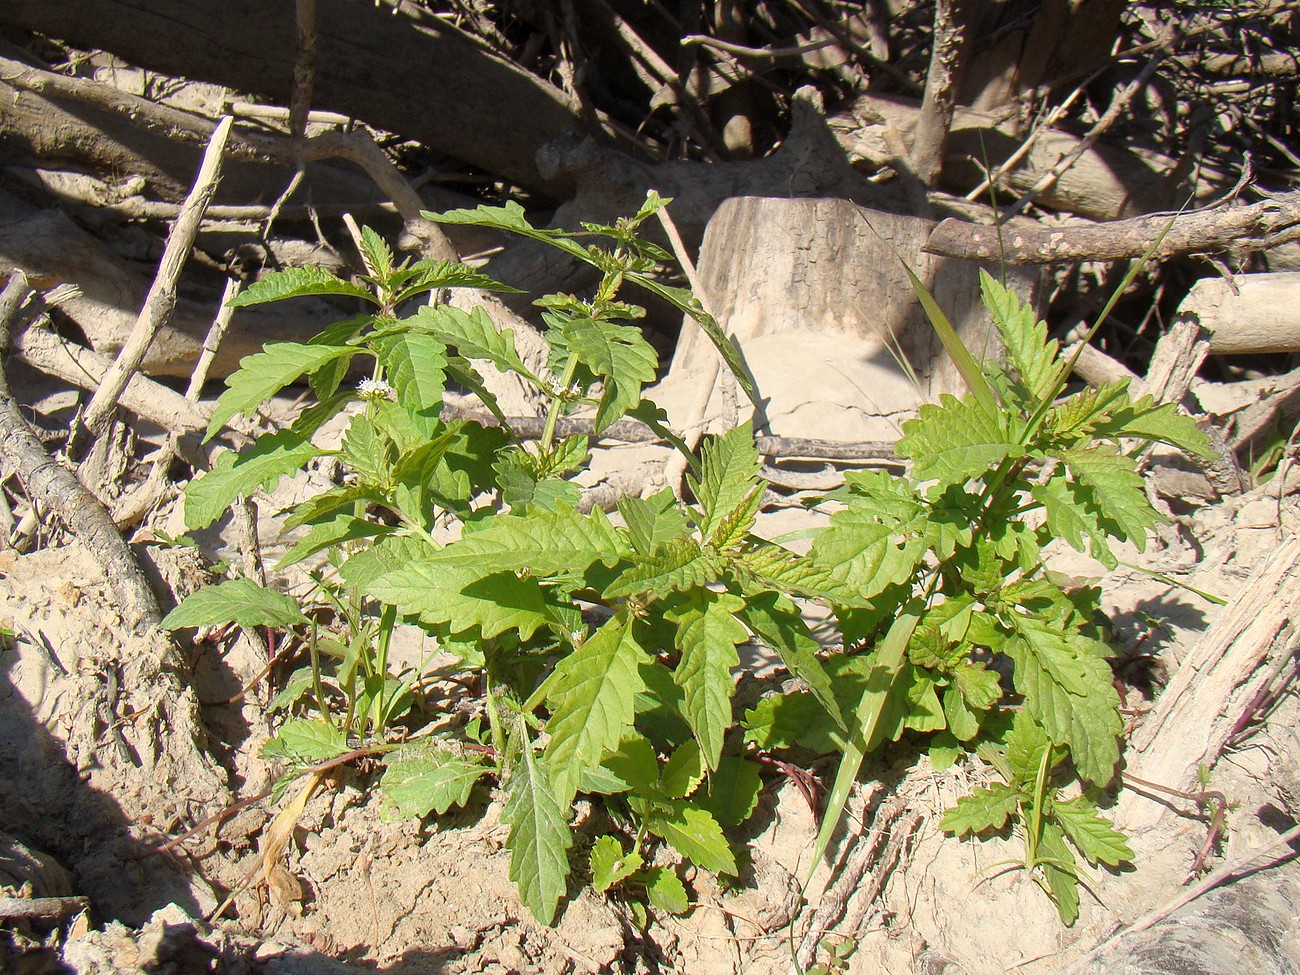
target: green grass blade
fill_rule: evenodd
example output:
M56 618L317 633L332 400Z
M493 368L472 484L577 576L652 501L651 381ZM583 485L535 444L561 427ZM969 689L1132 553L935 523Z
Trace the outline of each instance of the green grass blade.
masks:
M903 267L933 328L947 352L978 402L991 415L996 414L998 406L992 386L984 376L977 363L928 289L907 263L903 261Z
M870 748L893 685L904 661L907 647L921 616L919 609L901 612L891 626L878 651L878 660L868 679L868 685L850 726L852 733L844 753L827 803L811 863L809 879L824 855L845 808L851 787Z

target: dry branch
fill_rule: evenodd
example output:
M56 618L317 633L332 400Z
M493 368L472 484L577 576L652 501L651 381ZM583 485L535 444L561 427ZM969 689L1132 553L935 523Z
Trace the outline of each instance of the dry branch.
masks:
M1095 220L1113 220L1178 206L1193 192L1197 201L1205 202L1218 188L1232 185L1221 175L1202 166L1196 185L1187 185L1180 162L1155 152L1125 148L1103 142L1093 146L1055 184L1041 192L1038 203L1050 209L1072 213ZM855 161L878 167L891 166L898 153L891 146L890 135L908 142L918 123L921 105L912 99L866 94L826 121L845 152ZM959 108L955 111L944 167L944 184L963 193L985 178L985 162L996 168L1022 148L1025 137L1010 123L995 115ZM1080 137L1049 128L1036 139L1024 156L999 182L1012 192L1029 191L1041 175L1079 147Z
M12 349L15 356L35 368L92 392L99 387L104 374L112 364L112 360L74 343L61 339L48 328L37 324L24 330L13 339ZM207 419L205 412L174 390L136 374L132 378L117 401L121 407L172 432L179 434L197 433L206 429Z
M1004 259L1008 265L1032 265L1096 260L1109 261L1141 257L1154 243L1162 232L1168 231L1152 256L1158 261L1178 254L1220 251L1239 253L1261 250L1289 241L1300 240L1300 191L1291 191L1245 206L1230 203L1186 214L1156 213L1136 218L1089 225L1077 224L1049 227L1019 221L1002 229L1000 237L995 227L948 218L934 229L925 248L928 252L968 260L986 261Z
M169 234L158 271L130 335L87 406L83 419L86 426L95 436L102 435L122 392L141 364L158 331L170 317L176 298L176 288L186 260L190 253L206 207L214 195L221 172L221 159L233 121L228 115L217 125L192 190Z
M1229 280L1218 277L1201 279L1194 284L1178 308L1178 318L1192 321L1210 333L1210 351L1219 354L1244 354L1300 351L1300 272L1276 272L1271 273L1239 275ZM1296 233L1300 238L1300 191L1294 196L1297 220Z
M0 367L0 458L9 474L16 474L35 506L53 513L82 541L102 567L130 627L154 629L161 618L157 600L132 553L101 504L70 471L51 458L13 400L4 371ZM13 272L0 300L0 354L7 354L10 334L22 315L23 306L32 293L23 274Z
M497 56L476 41L414 3L376 5L345 0L318 0L314 105L418 140L436 152L470 163L526 187L561 196L565 187L541 177L534 160L541 147L561 133L580 128L580 121L561 92ZM0 22L61 38L83 47L108 50L138 66L258 93L282 105L291 103L296 26L295 4L242 0L10 0L0 7Z

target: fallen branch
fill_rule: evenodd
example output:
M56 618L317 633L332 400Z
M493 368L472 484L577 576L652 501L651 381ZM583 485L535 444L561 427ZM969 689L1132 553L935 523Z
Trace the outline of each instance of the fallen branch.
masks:
M83 422L95 437L102 436L123 391L140 366L156 334L170 317L175 302L180 273L193 246L205 208L215 193L221 175L221 158L234 120L228 115L216 126L192 190L169 234L157 274L129 337L112 365L102 378L100 387L93 395L85 411Z
M1245 206L1230 203L1184 214L1161 213L1091 225L1081 224L1048 227L1021 221L1001 229L950 218L941 222L931 234L925 248L928 253L974 261L1004 261L1011 266L1089 261L1115 261L1140 257L1152 247L1162 232L1168 231L1152 254L1154 261L1180 254L1218 251L1247 252L1262 250L1290 241L1300 240L1300 191L1291 191Z
M78 537L103 568L129 627L155 629L161 618L157 600L135 558L102 505L70 471L51 458L14 401L4 370L0 367L0 459L8 473L16 474L34 505L52 512ZM32 292L23 273L14 271L0 299L0 355L7 355L10 334Z

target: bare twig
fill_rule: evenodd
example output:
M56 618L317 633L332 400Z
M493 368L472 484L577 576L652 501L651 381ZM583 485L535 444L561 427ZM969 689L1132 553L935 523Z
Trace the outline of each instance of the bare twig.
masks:
M1040 194L1056 183L1067 170L1075 164L1126 111L1134 98L1177 44L1179 36L1175 28L1170 28L1163 39L1163 44L1153 55L1134 80L1116 93L1106 111L1072 150L1047 172L1025 193L1003 211L1001 219L1005 220L1020 213L1035 201Z
M131 377L135 374L158 330L169 318L175 302L177 282L198 231L206 207L215 192L220 176L222 155L233 121L228 115L217 126L210 141L193 188L169 234L159 269L130 335L87 406L83 420L86 427L97 437L107 429L108 421Z
M240 282L234 278L228 278L225 284L220 306L203 343L201 354L192 374L184 398L196 404L207 379L209 369L216 356L235 310L230 304L238 294L240 289Z

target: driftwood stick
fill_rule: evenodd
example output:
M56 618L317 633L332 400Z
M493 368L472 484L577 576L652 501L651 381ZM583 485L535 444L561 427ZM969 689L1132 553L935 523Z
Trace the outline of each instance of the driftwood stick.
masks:
M216 126L193 188L169 234L158 271L131 334L88 405L84 417L85 426L97 437L107 429L108 421L130 379L137 371L156 333L169 318L176 299L176 289L181 271L194 243L205 209L215 192L220 178L222 155L233 121L228 115Z
M11 920L60 920L89 910L90 902L86 897L76 896L57 897L26 898L18 897L0 897L0 919Z
M0 367L0 460L8 471L17 475L35 506L52 512L77 536L103 568L129 626L154 629L161 618L157 600L135 558L102 505L70 471L51 458L15 403L4 370ZM9 336L31 291L23 274L15 270L0 298L0 355L7 354Z
M59 337L48 328L36 323L13 339L12 354L32 367L89 391L100 388L104 374L112 366L112 359ZM181 435L205 430L207 420L204 411L173 390L146 377L134 375L119 397L119 406L174 433Z
M1060 227L1040 227L1019 221L1011 228L1003 227L1001 243L994 227L953 219L943 220L931 234L924 249L929 253L975 261L1004 260L1011 265L1035 265L1093 260L1112 261L1141 257L1167 228L1168 232L1153 253L1153 260L1162 260L1178 254L1228 250L1249 252L1300 239L1300 191L1290 191L1244 207L1230 203L1184 214L1156 213L1134 218L1093 224L1071 224Z

